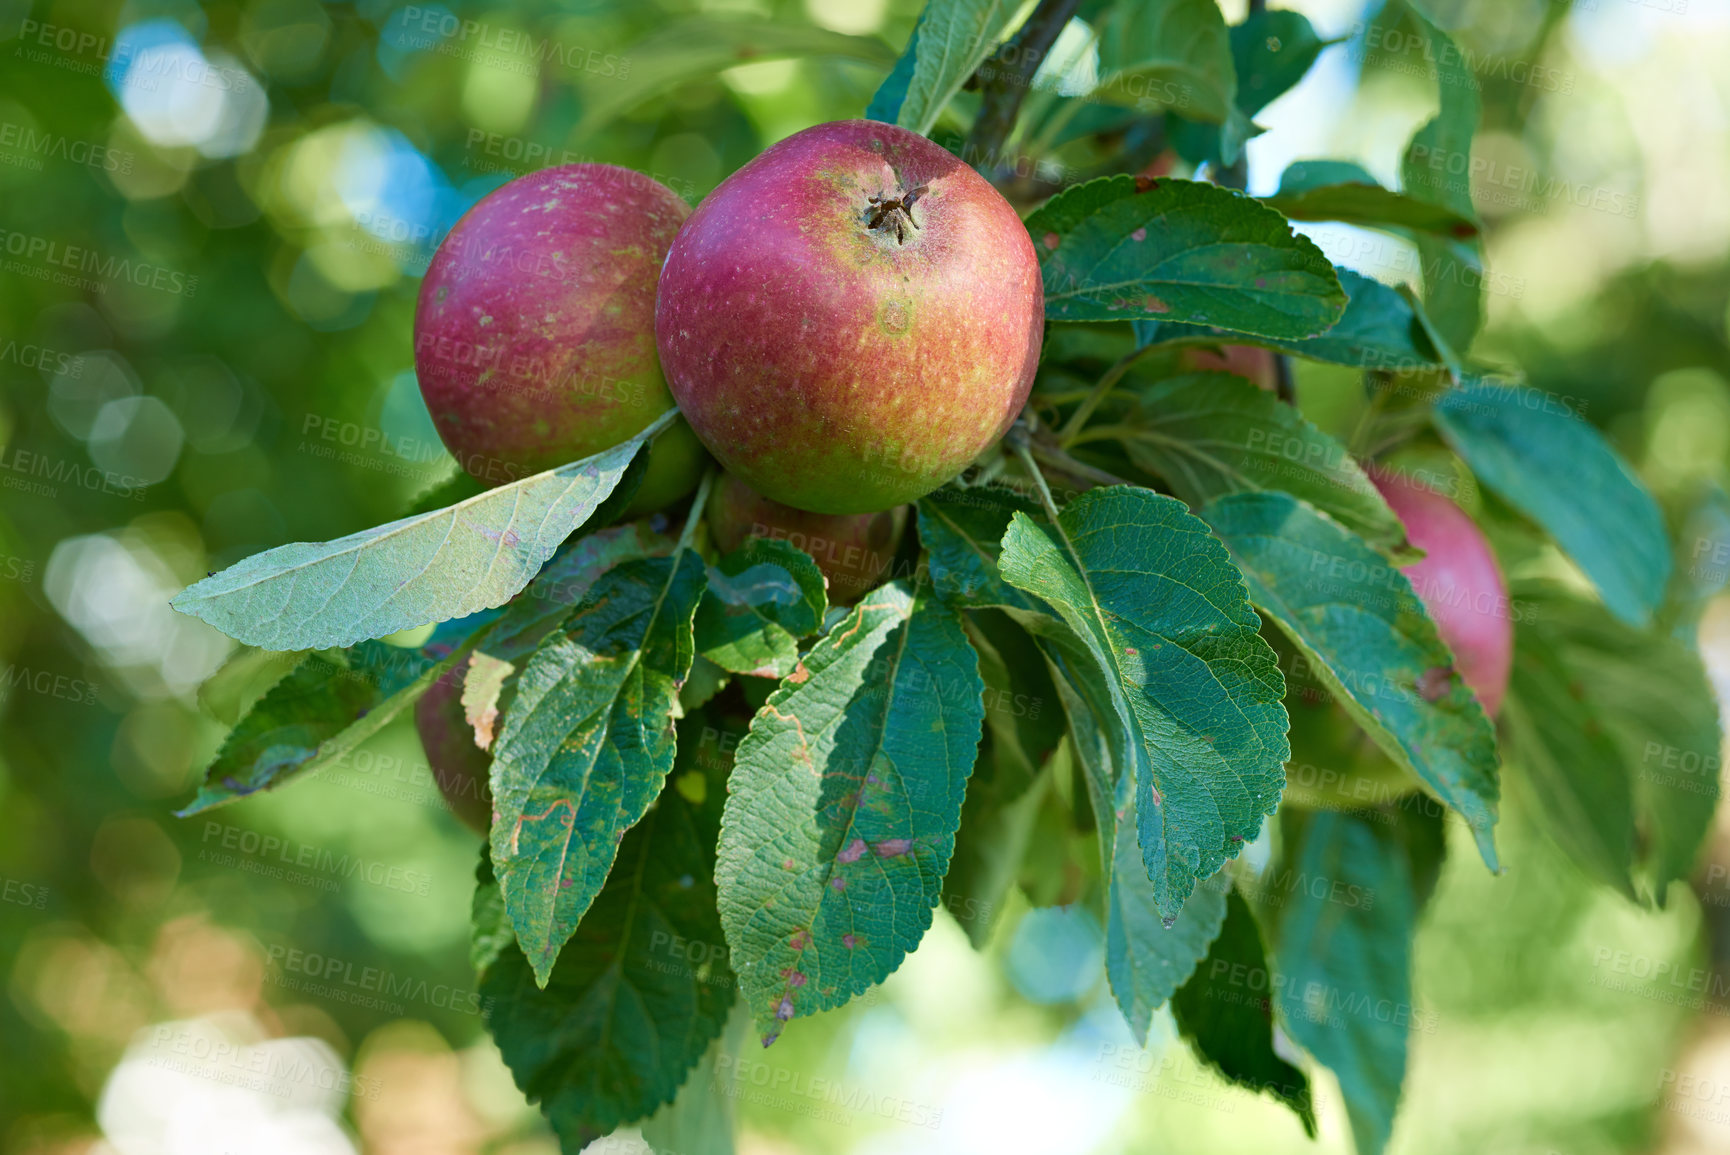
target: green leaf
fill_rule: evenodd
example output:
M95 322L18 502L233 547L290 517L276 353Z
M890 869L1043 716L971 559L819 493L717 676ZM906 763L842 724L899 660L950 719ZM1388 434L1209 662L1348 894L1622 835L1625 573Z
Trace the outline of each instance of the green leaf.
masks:
M1226 895L1224 921L1205 958L1187 982L1171 998L1171 1008L1180 1032L1202 1059L1227 1079L1252 1091L1270 1093L1297 1113L1311 1139L1317 1131L1309 1080L1304 1072L1282 1059L1275 1051L1270 976L1262 937L1250 908L1234 888Z
M629 560L603 574L559 630L546 638L521 673L495 749L491 783L495 813L491 836L493 859L516 935L539 981L546 984L556 958L609 874L620 836L640 819L673 765L677 694L693 660L692 618L704 587L704 566L694 552L685 549L673 557Z
M1554 640L1536 625L1518 631L1509 692L1502 711L1516 772L1512 775L1532 804L1526 808L1534 824L1552 839L1583 872L1634 900L1635 818L1631 764L1624 761L1611 734L1603 726L1596 706L1574 692L1580 686L1568 669Z
M779 678L793 672L799 657L798 640L818 631L828 607L823 574L811 558L789 542L757 537L709 569L708 585L695 617L695 636L698 653L724 669L741 674Z
M976 950L986 949L1008 894L1021 873L1052 780L1049 767L1036 773L1031 782L1013 790L1004 787L1003 764L982 758L969 781L951 864L943 880L942 902L959 924ZM983 749L993 753L997 743L989 740Z
M1629 781L1639 857L1635 863L1646 893L1662 903L1667 882L1690 877L1720 796L1721 734L1717 700L1697 653L1675 638L1636 629L1612 618L1601 608L1547 587L1527 586L1516 590L1516 601L1530 609L1530 621L1522 622L1517 641L1514 694L1522 692L1519 660L1524 653L1549 652L1570 702L1551 705L1557 714L1540 716L1541 703L1521 700L1520 707L1542 725L1533 733L1581 795L1626 794L1602 783L1619 775ZM1594 739L1589 747L1560 728L1570 720ZM1562 814L1542 814L1539 822L1553 833ZM1521 744L1521 768L1531 774L1527 744ZM1593 816L1597 823L1616 822L1616 816ZM1591 836L1588 831L1575 831L1574 840Z
M1176 919L1166 925L1134 835L1136 824L1133 801L1119 818L1109 884L1106 947L1106 971L1111 990L1137 1044L1145 1047L1154 1012L1182 986L1205 956L1225 917L1225 894L1231 883L1222 873L1202 881L1186 901Z
M722 918L743 993L768 1045L789 1019L841 1005L892 972L928 928L952 854L967 781L980 739L982 682L959 620L921 581L913 587L901 581L872 592L808 652L801 668L772 694L739 746L722 828L717 868Z
M676 542L654 532L638 521L586 534L559 552L505 609L481 648L495 659L514 663L531 655L546 637L581 603L591 586L604 573L626 560L671 554Z
M1089 95L1092 100L1150 111L1162 108L1176 109L1198 120L1220 123L1237 114L1237 84L1228 32L1221 12L1215 0L1123 0L1112 7L1099 31L1099 84Z
M1395 835L1379 832L1372 820L1349 813L1320 811L1301 819L1302 810L1285 814L1283 868L1309 884L1294 886L1279 911L1275 956L1279 1008L1287 1033L1339 1079L1358 1155L1380 1155L1387 1145L1405 1076L1409 1029L1424 1016L1413 1007L1410 975L1412 943L1417 918L1409 865ZM1343 884L1339 901L1335 901L1335 884Z
M896 114L895 124L928 136L946 106L1000 42L1021 5L1013 0L928 0L907 51L915 61Z
M654 426L638 436L590 458L487 491L444 510L406 518L325 543L295 543L264 551L187 588L172 600L175 609L205 621L238 640L267 649L316 649L342 646L501 605L528 584L566 537L584 523L609 495Z
M985 685L985 725L990 738L995 782L1007 797L1013 797L1031 783L1064 734L1065 725L1054 687L1038 644L1028 633L1000 611L983 609L968 614L967 625L970 642L979 656L981 676Z
M198 688L198 701L212 716L228 727L233 727L260 698L304 661L307 655L303 652L262 650L252 647L240 647L211 675Z
M571 132L571 140L583 141L627 111L652 98L662 96L687 83L709 77L741 64L789 58L821 57L853 60L888 70L895 64L896 53L878 37L854 36L784 20L694 17L674 22L629 47L622 55L629 67L622 74L601 70L586 75L581 84L583 118Z
M1006 534L1000 566L1005 580L1049 604L1076 641L1064 658L1082 672L1091 665L1103 689L1089 703L1110 738L1116 776L1131 774L1142 853L1162 918L1175 918L1194 887L1254 838L1279 801L1287 756L1284 686L1275 654L1257 634L1260 624L1223 546L1177 500L1135 487L1114 486L1088 491L1064 509L1055 530L1016 513Z
M1348 450L1267 391L1233 374L1212 372L1175 376L1138 391L1136 408L1123 422L1135 432L1123 438L1128 455L1137 466L1164 478L1178 495L1196 509L1224 494L1278 489L1307 500L1380 549L1396 554L1410 551L1402 524Z
M1434 64L1439 94L1439 113L1416 132L1402 160L1402 180L1407 197L1442 207L1471 223L1477 220L1470 189L1472 141L1482 113L1479 86L1467 58L1444 32L1415 9L1409 9L1411 19L1427 40L1426 59ZM1446 236L1421 235L1417 240L1423 272L1425 310L1452 348L1466 354L1483 318L1483 253L1481 236Z
M544 1111L569 1151L625 1123L647 1117L669 1101L723 1029L735 995L716 909L713 855L726 768L719 759L709 770L680 770L700 775L703 789L666 788L641 822L619 841L616 867L566 946L543 990L522 950L508 946L484 976L479 989L489 1005L488 1026L519 1088Z
M1672 565L1662 516L1653 497L1598 431L1546 392L1473 380L1441 396L1432 414L1438 430L1483 484L1545 529L1592 581L1613 613L1634 625L1645 625L1662 600Z
M923 11L920 20L916 23L905 48L884 80L874 94L865 112L865 119L891 124L896 123L917 63L917 49L920 27L923 22Z
M1031 215L1026 223L1042 263L1047 315L1050 320L1118 321L1142 318L1210 325L1280 339L1302 339L1323 332L1340 319L1347 299L1333 268L1309 239L1295 234L1280 214L1243 194L1211 184L1167 179L1151 181L1120 174L1091 181L1059 193Z
M1236 334L1202 326L1136 321L1137 338L1143 346L1174 341L1254 344L1318 361L1368 369L1407 371L1435 368L1440 361L1411 306L1395 289L1347 269L1339 268L1335 270L1347 297L1347 306L1338 323L1322 335L1305 340L1280 340Z
M263 695L236 725L204 772L204 781L195 800L176 814L184 818L280 785L350 753L420 697L461 655L438 660L425 653L370 641L348 650L305 655L284 678Z
M515 938L491 862L490 848L483 844L476 874L477 887L471 901L470 962L477 974L483 976L504 951L515 946Z
M1035 504L1003 488L994 486L965 488L952 483L920 499L916 507L920 539L926 550L931 579L939 599L956 608L1011 607L1032 610L1035 602L1003 581L997 566L1002 537L1015 512L1038 516Z
M735 1095L722 1085L738 1067L733 1066L750 1022L740 1003L735 1005L720 1036L712 1043L672 1102L665 1105L640 1125L640 1135L655 1155L735 1155ZM603 1155L598 1147L594 1155Z
M1229 35L1237 82L1237 107L1247 115L1253 115L1292 88L1306 75L1325 45L1305 16L1295 11L1264 8L1249 12L1243 23L1230 27Z
M1203 511L1247 580L1250 600L1288 635L1347 712L1390 758L1417 776L1466 819L1488 867L1498 869L1493 837L1499 794L1498 755L1493 728L1471 690L1453 669L1453 657L1404 574L1359 538L1288 494L1270 492L1230 496L1216 501Z
M1323 160L1295 162L1284 171L1278 192L1263 201L1292 220L1333 221L1367 227L1407 229L1457 238L1475 237L1480 229L1472 216L1463 216L1448 207L1389 190L1358 165L1349 162Z
M1264 9L1249 13L1243 23L1229 27L1230 48L1237 81L1235 108L1229 128L1184 118L1176 112L1166 113L1168 139L1180 155L1194 163L1233 164L1244 139L1257 130L1249 118L1300 82L1325 46L1305 17L1295 11Z

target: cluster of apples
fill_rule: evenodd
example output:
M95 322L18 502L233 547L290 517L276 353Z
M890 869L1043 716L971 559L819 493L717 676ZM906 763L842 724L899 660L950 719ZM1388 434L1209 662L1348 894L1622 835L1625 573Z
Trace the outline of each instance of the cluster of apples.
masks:
M630 514L654 512L688 496L713 457L725 470L705 509L714 544L729 552L753 536L785 537L814 556L836 604L849 604L881 580L904 530L907 504L956 476L1005 433L1028 400L1039 358L1044 318L1041 273L1031 240L1013 207L975 170L923 136L877 121L845 121L811 127L772 146L724 181L693 212L673 190L629 169L585 163L541 170L503 185L463 216L435 254L421 288L415 320L415 364L423 396L442 439L470 476L495 486L590 456L633 437L676 403L683 417L656 439ZM1471 520L1447 499L1380 476L1376 478L1415 543L1431 553L1411 574L1458 659L1460 673L1493 715L1506 685L1513 638L1507 616L1460 609L1484 602L1506 605L1506 589L1489 547ZM417 707L423 742L456 811L479 828L488 820L485 753L465 739L458 669ZM1265 348L1232 346L1185 354L1189 368L1229 370L1273 389L1275 360Z
M728 178L693 213L671 189L633 171L594 163L551 168L514 180L475 205L440 246L422 285L415 322L416 368L425 401L443 440L471 476L494 485L586 457L630 438L677 402L684 419L657 438L632 513L657 510L689 494L712 455L727 471L706 512L717 545L734 549L753 532L802 542L827 574L834 601L852 601L872 586L890 560L906 504L955 476L1003 434L1027 401L1038 360L1043 324L1042 282L1032 243L1013 208L984 178L928 139L886 123L850 121L817 126L779 142Z

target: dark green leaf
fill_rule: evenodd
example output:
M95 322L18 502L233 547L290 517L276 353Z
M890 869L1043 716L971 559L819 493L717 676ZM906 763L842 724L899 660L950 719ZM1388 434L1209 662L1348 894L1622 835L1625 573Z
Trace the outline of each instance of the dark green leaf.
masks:
M325 543L293 543L259 553L182 591L172 602L176 610L200 618L242 642L270 649L287 650L338 647L502 605L529 583L568 535L586 521L619 481L649 431L588 459L490 490L441 511L406 518Z
M621 835L640 819L671 768L675 751L673 724L678 692L693 659L692 619L704 586L704 568L696 553L685 549L673 557L629 560L602 574L560 629L546 638L522 672L495 749L492 780L495 813L491 840L493 860L517 938L541 982L546 982L560 950L607 879Z
M1011 0L927 0L914 38L910 42L907 55L913 56L914 64L896 113L896 124L928 136L946 106L999 43L1021 6Z
M1265 8L1250 11L1243 23L1230 27L1230 43L1237 79L1237 107L1250 117L1291 89L1306 75L1325 45L1305 16L1295 11Z
M985 725L990 735L995 784L1010 798L1029 785L1064 733L1064 720L1046 663L1036 642L1001 611L981 609L968 614L969 638L980 658L980 672L985 685Z
M601 575L625 560L670 554L675 544L673 540L654 533L641 523L632 522L585 535L560 552L504 610L480 649L500 661L516 662L529 656L554 629L580 604L588 590Z
M1295 234L1282 216L1251 198L1216 185L1167 179L1152 181L1122 174L1091 181L1058 194L1030 216L1026 223L1042 263L1048 319L1114 322L1142 318L1210 325L1280 339L1299 339L1321 333L1340 319L1347 298L1331 266L1309 239Z
M1406 1074L1408 1033L1414 1024L1427 1024L1427 1014L1413 1007L1410 973L1416 911L1409 865L1403 848L1393 834L1379 832L1372 820L1349 813L1290 811L1281 827L1286 839L1280 868L1298 878L1279 910L1274 964L1281 1017L1290 1036L1339 1078L1358 1155L1380 1155L1388 1141Z
M1106 944L1106 971L1111 990L1137 1044L1145 1046L1154 1013L1188 980L1220 929L1225 913L1225 893L1231 885L1223 873L1200 881L1174 921L1166 925L1135 838L1136 824L1133 799L1126 812L1118 817L1109 887Z
M1466 819L1487 865L1498 869L1493 837L1499 796L1498 755L1494 730L1472 691L1453 669L1453 657L1404 574L1357 537L1288 494L1269 492L1222 497L1204 511L1247 581L1251 603L1274 620L1308 658L1309 664L1339 702L1387 755L1417 776Z
M865 112L866 119L892 124L896 123L916 66L919 26L923 21L923 12L920 22L916 24L905 48L884 80L874 94Z
M1201 965L1171 999L1171 1008L1180 1032L1202 1059L1230 1081L1254 1091L1271 1093L1298 1113L1309 1136L1316 1136L1316 1124L1309 1082L1304 1072L1282 1059L1274 1050L1270 973L1261 934L1249 907L1234 889L1226 896L1224 922Z
M1530 819L1553 840L1584 873L1634 899L1635 822L1632 765L1624 761L1613 737L1603 726L1597 707L1572 691L1578 687L1552 637L1535 624L1518 630L1510 687L1502 712L1516 772L1513 776L1530 799Z
M1344 315L1327 333L1305 340L1277 340L1237 334L1201 326L1137 321L1134 326L1142 346L1179 340L1254 344L1318 361L1368 369L1407 371L1435 368L1440 362L1411 306L1395 289L1345 268L1335 270L1348 299Z
M1717 700L1698 656L1681 640L1631 628L1609 616L1602 608L1546 587L1520 588L1517 601L1531 609L1531 620L1520 625L1516 655L1541 642L1554 656L1571 702L1552 707L1566 712L1547 720L1537 734L1562 772L1577 780L1607 779L1619 775L1629 779L1634 810L1639 876L1647 892L1661 903L1668 881L1687 878L1692 872L1718 801L1721 739ZM1570 718L1595 740L1590 747L1554 732ZM1576 792L1603 791L1604 786L1575 785ZM1570 760L1616 758L1616 765ZM1522 706L1535 716L1541 705L1522 701ZM1609 750L1597 739L1606 735L1614 744Z
M477 886L471 902L470 962L477 974L483 976L504 951L515 946L515 936L505 909L503 897L491 864L490 848L483 844L476 874Z
M943 881L942 903L964 930L974 948L984 950L1000 916L1005 899L1020 874L1050 786L1050 770L1043 770L1014 792L1003 787L1001 763L993 771L983 758L970 779L950 867ZM996 743L987 741L984 750L993 751Z
M1223 494L1278 489L1303 498L1382 550L1395 554L1409 550L1403 526L1346 448L1308 423L1298 411L1250 382L1228 373L1195 373L1167 379L1139 391L1137 408L1123 422L1135 432L1123 438L1131 460L1139 467L1162 477L1194 509Z
M1441 29L1412 8L1410 18L1427 40L1426 58L1435 67L1440 105L1438 115L1418 130L1409 145L1402 161L1402 180L1406 197L1442 207L1468 222L1477 220L1470 187L1472 141L1482 113L1479 87L1466 56ZM1482 320L1482 238L1457 233L1449 237L1424 236L1417 239L1424 275L1424 305L1449 346L1465 355Z
M920 540L928 552L930 576L938 596L951 606L972 608L1006 606L1031 610L1033 601L1003 581L997 567L1002 537L1016 511L1037 516L1037 508L1032 502L1004 488L993 486L964 488L952 483L920 499L916 505Z
M1633 625L1645 624L1662 599L1672 566L1662 516L1651 494L1597 431L1547 392L1474 380L1443 395L1434 409L1435 425L1483 484L1545 529L1595 584L1610 610Z
M1260 624L1223 546L1177 500L1127 485L1088 491L1062 511L1060 527L1051 528L1016 513L1006 534L1000 563L1005 581L1048 602L1073 640L1062 659L1100 683L1089 702L1108 738L1117 778L1131 774L1139 827L1139 842L1162 917L1175 918L1194 887L1257 835L1263 818L1278 804L1288 750L1278 659L1257 633ZM1046 643L1058 646L1062 635L1047 633Z
M707 589L696 613L695 634L698 653L724 669L748 675L779 678L791 673L799 660L798 640L818 631L828 607L823 575L812 558L786 541L757 537L710 569Z
M484 976L479 988L489 1007L488 1026L520 1089L546 1113L569 1151L625 1123L646 1117L670 1100L722 1030L735 994L716 908L713 854L725 781L724 762L707 769L682 770L643 819L619 841L616 867L561 953L544 990L520 949L507 946Z
M266 790L350 753L420 697L455 660L370 640L348 650L304 655L292 670L252 705L228 736L205 772L203 785L194 801L178 813L182 818Z
M1278 192L1264 201L1291 219L1311 221L1334 221L1368 227L1395 227L1459 238L1474 237L1479 230L1475 220L1443 206L1386 189L1356 163L1336 161L1305 161L1292 164L1283 174Z
M723 824L717 870L723 920L740 984L767 1044L789 1019L840 1005L891 973L927 930L952 853L966 785L980 741L982 683L960 622L922 580L912 588L900 581L872 592L822 639L760 709L738 751Z
M1231 117L1241 118L1236 102L1237 84L1228 32L1218 5L1211 0L1136 0L1115 4L1099 30L1099 86L1089 95L1092 100L1132 107L1147 112L1165 108L1180 110L1195 119L1221 124Z

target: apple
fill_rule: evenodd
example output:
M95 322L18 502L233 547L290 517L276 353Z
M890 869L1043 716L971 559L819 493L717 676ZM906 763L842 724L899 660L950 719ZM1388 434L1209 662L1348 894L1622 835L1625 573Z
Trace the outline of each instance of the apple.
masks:
M722 473L708 502L707 523L716 545L723 552L733 552L752 538L774 538L786 541L811 556L825 576L831 604L849 605L878 584L892 561L906 521L907 506L874 513L840 515L811 513L764 498L731 473Z
M1402 568L1456 659L1456 669L1492 718L1498 711L1510 677L1513 647L1513 626L1506 583L1487 540L1469 516L1449 499L1401 475L1373 465L1368 474L1404 525L1410 542L1427 553L1424 559Z
M1009 203L969 166L918 133L875 121L821 124L780 141L733 174L702 202L674 241L662 271L656 314L657 342L669 387L696 435L727 470L773 501L815 513L852 514L884 511L922 496L960 472L1009 428L1028 398L1040 352L1043 321L1042 281L1031 239Z
M467 722L461 702L462 689L469 663L465 659L441 676L415 704L415 724L434 779L451 810L469 827L485 834L491 826L492 808L490 785L491 756L476 744L472 727Z
M1265 390L1275 391L1277 384L1276 354L1270 350L1255 346L1239 345L1224 345L1216 349L1209 347L1191 347L1184 349L1180 355L1180 363L1187 369L1193 371L1224 371L1246 378Z
M415 366L423 397L442 440L467 472L488 486L502 484L590 456L630 438L673 405L657 357L653 327L657 274L669 246L691 210L672 190L641 174L606 164L574 164L542 170L511 181L481 200L457 223L434 255L420 289L414 325ZM632 512L644 512L677 499L694 488L706 461L697 439L677 423L658 438Z

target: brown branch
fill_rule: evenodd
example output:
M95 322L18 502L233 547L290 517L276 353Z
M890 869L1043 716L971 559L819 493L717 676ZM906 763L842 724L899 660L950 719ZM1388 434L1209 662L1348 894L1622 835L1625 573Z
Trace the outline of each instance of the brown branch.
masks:
M1058 36L1079 8L1081 0L1040 0L1039 5L1008 44L991 58L976 74L982 93L980 110L963 148L962 158L971 164L989 166L1013 128L1034 74Z

